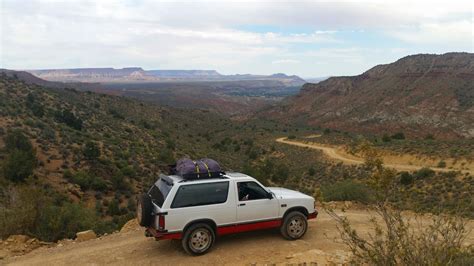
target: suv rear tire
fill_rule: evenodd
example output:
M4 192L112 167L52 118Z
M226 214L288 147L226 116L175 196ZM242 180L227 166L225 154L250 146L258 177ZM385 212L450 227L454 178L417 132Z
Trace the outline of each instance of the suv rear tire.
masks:
M210 250L214 243L215 239L215 233L213 229L207 224L203 223L196 223L198 224L191 225L186 231L182 240L182 247L188 254L196 256L198 255L202 255L206 253Z
M304 214L298 211L292 211L285 216L280 231L282 235L285 239L291 240L295 240L300 238L303 237L306 232L308 227L307 218Z
M142 226L147 227L151 225L152 219L152 206L151 199L148 195L144 193L138 197L136 213L137 219L140 226Z

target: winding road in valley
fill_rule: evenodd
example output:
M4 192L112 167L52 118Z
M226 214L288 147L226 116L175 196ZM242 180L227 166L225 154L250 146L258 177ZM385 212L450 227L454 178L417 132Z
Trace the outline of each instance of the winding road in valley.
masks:
M305 148L314 149L322 151L325 155L331 159L341 161L346 164L363 164L365 159L351 156L341 151L340 152L340 147L324 145L312 142L308 143L294 140L290 140L286 137L281 137L276 139L276 142L295 146ZM424 167L430 167L431 170L442 172L456 171L460 171L463 173L467 173L474 174L474 171L470 170L453 169L434 167L423 165L402 164L396 163L385 163L385 167L393 168L399 171L415 171L420 169Z

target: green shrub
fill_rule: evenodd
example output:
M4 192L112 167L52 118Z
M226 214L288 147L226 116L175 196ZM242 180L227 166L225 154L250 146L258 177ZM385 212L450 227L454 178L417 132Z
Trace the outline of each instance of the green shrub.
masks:
M31 143L27 137L19 130L15 130L10 132L6 135L4 139L5 143L5 150L7 151L7 155L3 163L3 175L8 179L15 182L19 182L23 181L28 177L33 174L33 170L37 165L37 161L36 157L35 152Z
M83 153L86 159L91 160L95 160L100 157L100 149L96 143L92 141L87 141L83 149Z
M424 167L414 173L414 177L417 179L422 179L430 177L434 175L435 173L432 169L425 167Z
M94 229L98 216L97 218L94 210L86 208L81 205L74 203L65 202L60 206L56 206L52 205L45 208L41 211L37 228L35 228L35 235L39 238L48 241L54 241L66 238L73 238L76 232L92 229Z
M308 171L308 173L310 176L314 176L315 174L316 173L314 168L312 167L310 167Z
M175 158L171 150L165 148L160 151L158 159L163 162L167 164L173 164L175 162Z
M35 228L36 224L35 222L39 212L45 204L46 199L43 192L37 187L30 187L23 185L6 187L0 186L0 200L1 204L0 211L0 238L4 239L10 235L17 234L26 234L31 232L31 230Z
M121 169L122 174L125 176L131 177L135 177L136 175L135 168L134 170L133 166L128 165L122 168Z
M109 109L109 114L110 114L115 118L119 119L124 120L125 118L118 110L114 109Z
M41 117L45 114L43 106L37 101L35 95L34 95L31 93L30 92L27 96L26 101L26 106L32 111L33 115L38 116L36 117Z
M391 137L389 135L385 134L382 136L382 141L385 142L390 142L391 141Z
M83 171L79 171L74 174L73 174L68 170L64 172L63 177L71 182L79 185L83 191L90 189L96 190L103 191L107 189L107 185L105 181L101 178L89 173Z
M411 185L413 183L414 179L413 175L409 174L411 173L406 172L402 172L400 175L400 183L403 185Z
M440 161L437 165L437 167L441 168L445 168L447 164L446 163L445 161Z
M91 229L100 234L112 232L117 228L115 224L103 221L97 216L94 209L89 209L80 204L70 202L65 198L59 195L49 192L42 187L22 185L8 190L7 196L0 210L0 237L3 238L13 234L24 234L33 236L44 241L55 241L66 238L73 238L77 232ZM1 192L6 192L3 187Z
M14 130L9 132L8 133L4 138L5 144L5 148L7 152L11 152L15 150L26 151L24 152L29 152L33 151L33 147L31 143L27 137L25 136L21 130Z
M248 153L248 155L249 159L254 160L258 157L258 153L253 149L251 149Z
M403 132L398 132L396 133L391 136L392 139L396 139L401 140L405 139L405 136Z
M166 139L166 147L171 150L175 150L176 149L176 145L174 141L171 139Z
M122 172L118 172L111 176L112 185L115 190L129 190L130 188L130 186L128 182L126 182L124 175L123 176Z
M107 213L112 216L118 215L120 214L120 210L119 203L117 199L113 199L109 204L107 209Z
M294 135L290 135L289 134L288 139L296 139L296 136Z
M289 175L289 169L287 165L282 163L279 163L274 170L273 175L273 180L281 184L282 183L283 183L288 179Z
M33 171L37 164L36 158L34 154L19 150L15 150L8 155L3 165L3 173L6 178L12 181L16 182L20 182L25 180L25 179L33 174Z
M325 201L356 201L364 203L370 202L371 197L369 188L363 184L359 183L349 180L340 182L327 186L323 186L321 189L322 194Z
M79 118L74 115L71 111L67 110L63 110L61 111L57 111L55 114L55 118L57 122L63 123L74 129L79 130L81 130L83 125L83 121Z

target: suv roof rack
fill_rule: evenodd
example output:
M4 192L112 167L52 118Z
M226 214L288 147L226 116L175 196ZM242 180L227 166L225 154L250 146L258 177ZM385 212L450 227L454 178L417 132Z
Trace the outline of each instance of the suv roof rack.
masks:
M214 177L198 178L186 179L184 178L178 182L181 183L195 181L204 180L221 179L229 179L229 177L227 177L225 172L221 172L218 177Z

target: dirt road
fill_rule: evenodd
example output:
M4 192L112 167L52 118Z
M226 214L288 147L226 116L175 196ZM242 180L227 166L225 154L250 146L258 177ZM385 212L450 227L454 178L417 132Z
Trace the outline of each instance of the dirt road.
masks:
M276 263L285 263L303 261L321 261L325 256L325 251L340 256L345 246L332 240L338 236L333 222L326 213L322 212L316 220L310 220L308 232L301 240L293 241L284 240L279 234L278 230L259 231L227 236L218 239L211 252L203 256L191 257L182 251L180 241L172 241L166 240L158 242L144 236L143 229L137 228L129 232L112 234L101 238L79 243L70 243L60 247L46 248L41 248L23 256L9 259L3 263L14 265L91 265L114 264L123 265L180 264L184 265L193 264L207 264L216 265L225 264ZM355 223L361 227L365 226L368 221L366 212L357 210L349 212L354 218Z
M212 264L210 265L232 264L237 265L259 263L257 264L316 262L320 265L326 265L328 261L337 262L349 256L345 246L341 243L334 222L324 211L320 211L320 215L317 219L309 221L309 228L307 233L301 240L293 241L284 240L279 234L277 230L259 231L227 236L218 239L210 253L203 256L195 257L188 256L181 248L180 242L166 240L157 242L150 238L144 237L142 228L134 227L129 232L117 233L96 239L78 243L71 242L62 246L57 246L48 248L44 247L22 256L8 259L0 263L15 265L100 265L106 264L123 265L150 265L154 264L167 265ZM360 233L365 234L370 228L370 219L372 213L366 210L352 208L343 213ZM471 230L466 242L474 244L474 231ZM474 222L472 220L468 225L469 229L474 229Z
M364 160L344 153L338 150L340 148L330 146L322 145L315 143L306 143L293 140L290 140L285 137L276 138L276 142L282 143L286 144L300 147L320 150L326 155L330 158L341 161L347 164L363 164ZM428 166L424 165L401 164L397 163L385 163L385 167L393 168L399 171L414 171ZM431 170L442 172L456 171L456 169L451 169L434 167L430 167ZM470 170L458 170L464 173L474 174L474 171Z

